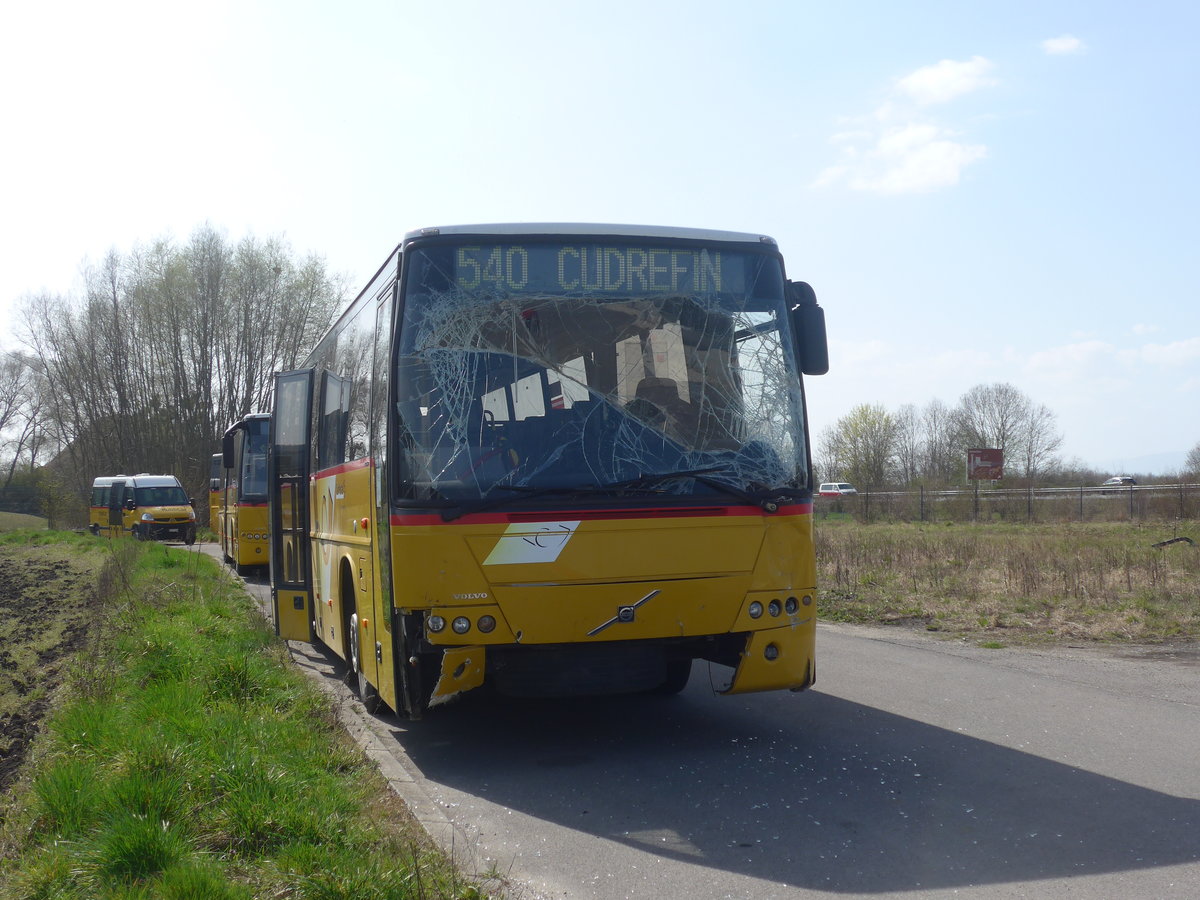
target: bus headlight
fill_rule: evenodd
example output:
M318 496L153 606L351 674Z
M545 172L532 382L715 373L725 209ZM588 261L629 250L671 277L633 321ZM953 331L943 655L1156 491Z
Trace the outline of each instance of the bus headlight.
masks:
M762 603L756 600L749 605L748 612L749 616L754 619L757 619L761 617L763 613L763 607Z
M451 624L452 630L457 634L462 635L468 632L470 628L470 620L464 616L459 616L454 619Z
M428 617L426 624L429 631L433 633L439 633L444 630L446 623L445 619L441 616L435 615Z
M143 513L141 517L141 521L146 522L154 522L154 517L151 513L147 513Z
M486 634L492 632L496 626L496 619L490 615L484 615L479 618L477 625L479 631Z

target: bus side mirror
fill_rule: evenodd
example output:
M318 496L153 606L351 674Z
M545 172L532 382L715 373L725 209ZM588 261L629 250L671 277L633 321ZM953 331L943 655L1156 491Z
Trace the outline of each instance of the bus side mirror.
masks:
M195 498L189 498L188 502L189 502L190 507L195 508L196 504Z
M134 499L131 498L126 500L124 506L126 510L131 511L136 511L136 503Z
M234 436L232 432L228 432L223 436L222 443L222 467L226 469L233 469L234 461Z
M827 373L829 368L827 340L824 311L817 303L815 292L806 282L787 282L787 299L792 308L790 313L795 344L796 363L802 373L808 375L822 375Z

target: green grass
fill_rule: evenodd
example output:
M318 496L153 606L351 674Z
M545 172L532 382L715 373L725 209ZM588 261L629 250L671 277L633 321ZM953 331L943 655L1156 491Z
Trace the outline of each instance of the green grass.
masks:
M992 640L1001 634L1006 642L1102 641L1147 643L1200 638L1200 611L1196 587L1200 582L1200 548L1182 542L1159 548L1152 545L1179 535L1200 537L1200 522L1180 522L1169 525L1114 523L1038 525L1017 524L981 525L894 523L865 524L819 521L815 525L821 617L830 621L919 626L929 631Z
M327 700L291 665L283 648L254 611L245 592L224 579L208 557L181 549L119 540L113 589L102 605L99 637L90 652L79 656L27 771L28 779L10 797L0 835L0 898L298 898L481 898L481 887L464 881L389 792L378 773L337 724Z
M4 532L22 529L46 529L48 523L45 518L27 514L0 511L0 532Z

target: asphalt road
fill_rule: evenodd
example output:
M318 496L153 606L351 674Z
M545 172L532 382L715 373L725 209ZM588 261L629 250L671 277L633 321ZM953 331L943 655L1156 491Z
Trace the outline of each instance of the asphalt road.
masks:
M507 875L516 898L659 898L953 897L1200 898L1200 646L1161 650L988 650L893 630L821 626L818 637L818 685L809 692L722 697L712 693L706 668L698 665L688 688L679 696L525 703L469 694L414 723L387 717L370 719L341 693L349 727L367 739L439 841L468 870ZM336 692L336 667L304 645L292 645L296 660Z

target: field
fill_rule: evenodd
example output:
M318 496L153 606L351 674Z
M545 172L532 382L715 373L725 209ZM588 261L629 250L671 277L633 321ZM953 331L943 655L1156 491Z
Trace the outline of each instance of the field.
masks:
M0 543L0 791L5 788L16 772L69 660L85 644L85 624L94 618L92 611L105 582L101 575L106 560L99 544L91 540L17 547Z
M994 643L1115 642L1150 643L1200 638L1200 521L1164 525L1107 523L1042 525L870 524L818 519L815 528L822 617L827 620L906 626Z

